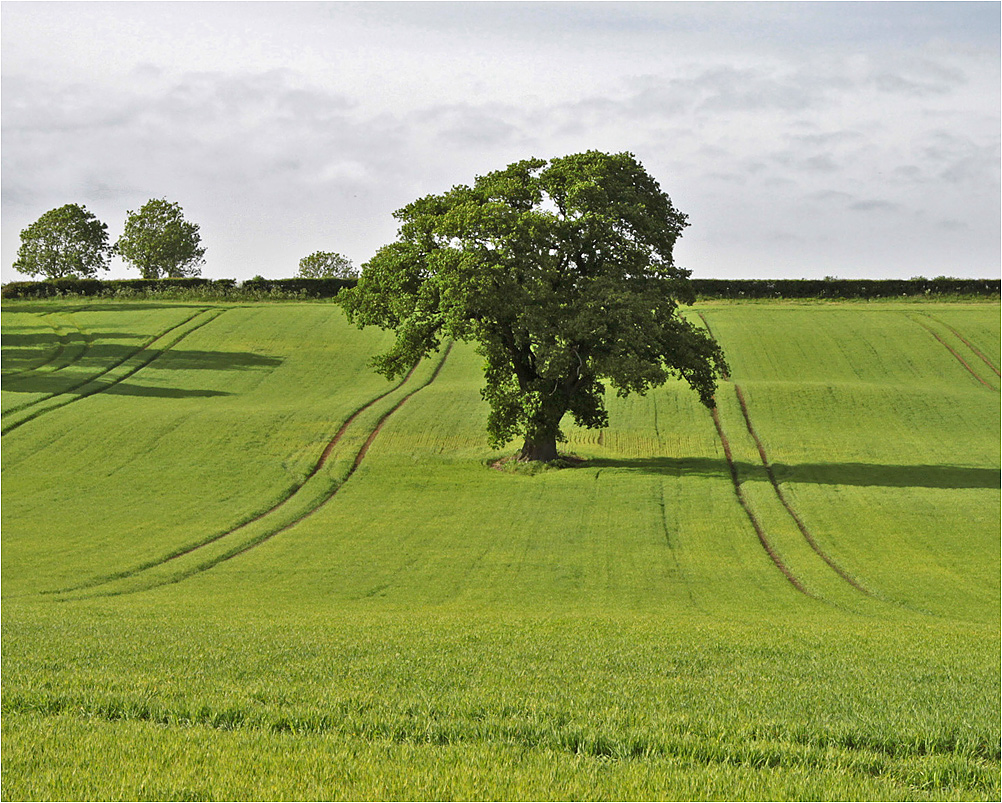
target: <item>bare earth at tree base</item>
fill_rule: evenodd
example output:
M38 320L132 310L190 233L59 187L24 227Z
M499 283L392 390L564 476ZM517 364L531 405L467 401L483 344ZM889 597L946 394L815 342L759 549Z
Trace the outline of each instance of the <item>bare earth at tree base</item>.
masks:
M590 460L571 453L557 453L556 459L548 461L533 460L523 458L517 453L488 463L489 467L495 470L510 473L534 473L541 470L569 468L576 468L587 464Z

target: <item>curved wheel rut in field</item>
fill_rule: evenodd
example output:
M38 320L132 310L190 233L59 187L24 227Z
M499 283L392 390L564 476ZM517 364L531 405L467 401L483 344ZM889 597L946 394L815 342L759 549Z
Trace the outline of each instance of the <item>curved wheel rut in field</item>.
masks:
M49 320L43 321L57 335L58 343L55 354L38 364L30 367L3 372L4 383L16 383L27 375L37 373L54 373L67 367L82 358L90 347L92 340L82 328L69 316L70 326L60 323L53 323ZM59 316L53 312L38 317L43 319ZM82 346L76 349L71 347L82 340ZM2 415L6 415L14 410L7 410ZM20 405L17 409L22 409L26 405ZM85 311L85 307L76 311ZM65 358L68 351L70 356Z
M57 313L46 313L38 316L41 321L53 331L57 339L57 344L54 352L50 357L35 365L19 369L4 371L1 377L6 381L15 381L26 374L30 374L36 371L54 370L51 366L58 362L66 350L71 336L63 331L64 327L60 324L54 323L50 320Z
M93 337L75 321L72 315L65 316L69 322L69 326L65 335L66 341L58 359L36 369L46 373L54 373L62 370L72 365L82 359L90 349L93 343ZM86 307L75 311L86 311Z
M772 560L793 586L806 595L814 597L803 585L777 554L741 488L741 481L732 454L730 444L721 424L718 410L715 406L711 413L717 433L723 447L730 472L735 494L753 527L762 546ZM745 419L766 465L768 475L773 484L775 490L779 493L771 468L764 456L764 450L757 436L753 431L743 404L743 398L735 382L735 388L742 405L742 410L745 414ZM698 315L710 335L716 339L708 322L701 311ZM787 512L794 516L795 521L800 525L800 521L789 506L784 503ZM730 376L726 372L722 378L726 381L730 381ZM779 499L783 501L782 494Z
M106 390L122 382L149 365L192 333L224 314L227 310L215 310L203 309L152 338L140 347L101 371L63 390L3 412L4 418L19 412L29 412L0 429L0 436L5 435L17 428L45 414ZM131 360L137 363L105 383L100 382L117 369L125 365ZM196 320L200 315L204 318L172 339L168 338L170 334ZM65 399L60 398L71 394L73 398ZM55 403L45 404L56 399Z
M734 385L735 394L748 434L754 444L771 487L777 499L809 547L841 580L868 598L908 608L924 614L929 612L894 600L887 599L882 595L867 588L864 584L843 568L829 555L822 548L783 491L763 444L753 424L743 390L730 376L725 376L724 380ZM714 408L712 415L728 461L736 494L758 534L763 546L777 565L797 588L813 598L829 601L806 590L803 585L776 555L769 541L740 488L741 482L736 465L732 459L730 447L720 421L718 412ZM708 331L712 334L708 323L702 313L698 313ZM842 607L841 603L832 601L837 607Z
M971 366L942 336L926 323L910 315L908 317L927 331L956 358L967 371L981 384L991 390L999 392L1000 388L995 387L980 376ZM951 327L946 326L955 334L997 374L998 370L994 366L985 356L978 351Z
M872 597L871 592L864 587L852 576L838 565L818 544L783 492L768 458L763 445L751 421L744 395L739 385L734 383L735 392L749 433L755 443L770 483L777 497L813 551L844 581L862 593Z
M400 381L388 390L370 400L352 412L333 437L326 445L317 462L306 476L287 490L272 506L261 512L244 519L232 527L160 558L112 575L100 577L86 583L68 588L45 592L50 594L65 593L93 588L115 581L135 576L143 572L190 554L235 533L244 528L276 512L290 501L303 486L321 470L348 428L356 418L378 402L398 389L408 381L417 366L415 364Z
M156 341L173 331L189 322L199 315L208 310L204 308L178 323L149 338L140 346L96 373L82 379L75 384L62 390L48 393L32 401L20 404L3 411L2 417L7 417L13 414L38 405L55 397L71 393L75 390L101 378L152 345ZM53 373L66 367L83 357L91 344L83 330L76 327L87 342L86 347L77 355L57 367L46 369L46 367L51 366L57 357L53 358L41 366L21 372L21 374L39 371L46 373ZM65 351L65 347L60 347L60 355Z
M205 571L246 552L301 523L325 506L347 482L356 471L388 419L412 397L436 380L453 346L450 341L429 378L402 397L377 420L372 430L357 452L347 473L304 511L291 520L268 527L262 532L215 555L207 556L199 563L165 577L153 578L149 583L119 590L102 590L95 593L63 598L76 599L97 596L113 596L139 592L178 582ZM172 562L188 555L197 560L201 550L214 544L222 547L227 539L255 523L264 519L294 500L312 478L317 476L350 426L360 415L380 401L402 387L413 375L416 364L399 383L355 411L342 425L323 451L317 463L304 480L289 491L277 504L228 530L157 560L124 572L102 578L86 584L47 593L52 594L70 594L74 592L100 588L116 581L141 580L143 574L167 566Z
M720 421L718 411L715 406L710 412L725 454L729 469L735 494L741 506L745 512L763 548L776 566L796 589L808 596L813 597L785 564L776 552L762 526L751 507L741 488L741 482L736 465L733 459L730 444L725 434Z
M665 543L671 555L680 584L684 587L691 605L704 613L709 613L696 599L693 588L693 584L685 567L678 548L677 535L673 538L668 521L663 481L659 481L657 485L658 491L658 501L660 525L665 539Z
M940 324L953 334L968 348L986 364L997 376L1002 377L999 368L983 353L977 348L954 327L938 318L928 313L921 313L926 317Z

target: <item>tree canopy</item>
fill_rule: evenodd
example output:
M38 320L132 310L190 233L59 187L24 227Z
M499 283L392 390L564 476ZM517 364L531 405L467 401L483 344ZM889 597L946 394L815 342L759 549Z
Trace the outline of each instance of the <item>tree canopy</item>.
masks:
M75 204L68 204L47 212L20 233L21 243L16 260L13 265L16 270L28 276L43 276L47 278L82 277L92 277L97 275L98 270L107 270L110 250L106 225L83 206Z
M127 262L140 270L142 278L149 278L199 276L205 250L200 244L199 226L186 220L179 204L161 199L150 199L138 212L128 211L123 234L114 246L115 252L121 255Z
M344 279L357 277L358 273L351 260L335 252L329 252L317 251L300 260L297 278L339 278Z
M486 361L483 397L491 407L487 427L490 444L497 449L517 436L524 437L521 459L550 461L557 457L556 442L564 439L559 422L569 412L578 425L597 429L609 425L603 397L607 384L620 395L645 392L674 376L684 379L711 408L717 379L727 371L723 354L709 333L678 315L679 304L694 302L688 271L673 264L673 247L688 221L631 153L588 152L550 160L529 159L477 178L472 186L460 185L443 194L426 196L397 211L399 236L365 264L358 285L339 296L350 321L395 330L396 340L388 351L372 360L375 369L390 378L403 374L417 360L437 349L443 337L475 342Z

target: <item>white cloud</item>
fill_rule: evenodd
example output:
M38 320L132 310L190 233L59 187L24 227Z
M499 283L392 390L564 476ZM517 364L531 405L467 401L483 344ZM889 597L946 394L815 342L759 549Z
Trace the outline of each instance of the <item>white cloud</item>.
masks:
M999 43L984 33L984 13L902 4L807 4L663 4L211 4L8 4L3 5L3 278L10 279L18 231L47 209L69 202L84 202L117 232L128 210L157 195L177 200L200 226L209 249L206 274L221 276L289 275L302 255L318 249L341 251L361 263L395 234L392 211L421 195L437 192L527 156L551 157L591 148L634 152L691 220L678 256L699 275L827 275L998 274L999 225Z

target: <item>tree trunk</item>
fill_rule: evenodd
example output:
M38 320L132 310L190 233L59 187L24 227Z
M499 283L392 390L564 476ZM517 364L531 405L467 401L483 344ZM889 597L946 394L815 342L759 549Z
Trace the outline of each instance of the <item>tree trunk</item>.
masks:
M524 432L524 443L518 460L550 462L558 458L556 443L560 434L560 423L568 408L567 399L564 395L551 394L542 400L542 402L528 422Z
M528 436L526 437L518 459L522 461L536 461L549 462L557 458L556 438L555 433L547 435L543 435L535 437Z

